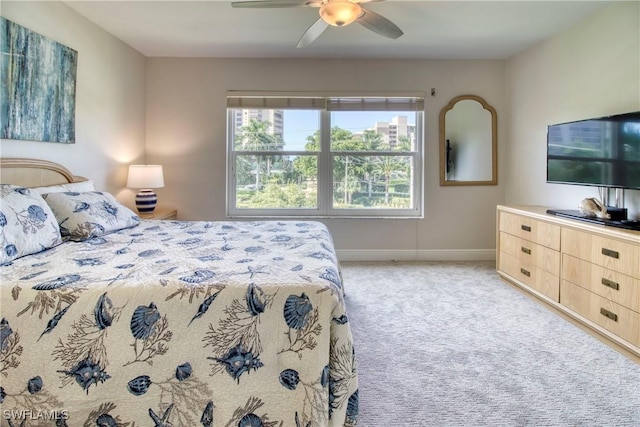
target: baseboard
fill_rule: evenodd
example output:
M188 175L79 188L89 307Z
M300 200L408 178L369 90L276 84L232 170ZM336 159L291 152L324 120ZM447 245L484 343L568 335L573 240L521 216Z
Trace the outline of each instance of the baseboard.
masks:
M444 250L336 250L339 261L496 261L496 256L495 249L473 249L467 250L448 249Z

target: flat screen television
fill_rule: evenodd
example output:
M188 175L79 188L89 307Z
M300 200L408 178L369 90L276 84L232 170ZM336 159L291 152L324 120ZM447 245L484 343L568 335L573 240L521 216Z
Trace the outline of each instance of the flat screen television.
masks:
M592 119L549 125L547 131L547 182L640 190L640 111L629 113Z

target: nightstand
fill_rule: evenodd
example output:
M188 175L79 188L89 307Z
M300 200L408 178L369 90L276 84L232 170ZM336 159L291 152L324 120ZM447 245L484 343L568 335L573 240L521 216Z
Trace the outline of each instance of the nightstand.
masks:
M160 220L177 220L177 210L168 208L157 208L150 214L138 214L141 219Z

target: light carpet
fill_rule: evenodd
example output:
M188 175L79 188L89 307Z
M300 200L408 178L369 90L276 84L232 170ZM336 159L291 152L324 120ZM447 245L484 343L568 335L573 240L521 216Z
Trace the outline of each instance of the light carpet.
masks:
M458 426L640 426L640 366L499 279L494 263L478 262L377 263L345 262L342 266L350 323L354 336L359 378L359 427Z

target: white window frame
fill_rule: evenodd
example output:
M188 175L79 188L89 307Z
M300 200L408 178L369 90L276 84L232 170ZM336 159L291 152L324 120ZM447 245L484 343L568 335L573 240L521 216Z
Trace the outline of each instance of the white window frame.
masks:
M423 218L424 206L423 188L424 174L424 92L374 94L296 93L247 92L229 91L227 95L227 175L226 198L227 216L231 218L297 217L310 218ZM416 137L415 150L410 152L390 151L357 151L347 152L331 151L331 111L327 104L337 100L352 100L359 99L385 99L389 101L389 110L394 111L393 99L415 98L417 104L415 130ZM292 209L288 208L269 209L259 208L236 208L236 180L235 167L237 154L254 156L267 155L290 156L313 155L318 157L317 208ZM333 157L341 155L365 156L391 156L412 157L414 170L411 181L413 206L409 208L333 208ZM234 134L235 124L230 110L241 108L271 109L288 108L296 109L296 100L305 99L314 106L310 108L319 110L320 151L263 151L237 152L234 148ZM366 109L355 109L352 105L346 107L345 111L371 111ZM339 102L335 104L340 109Z

